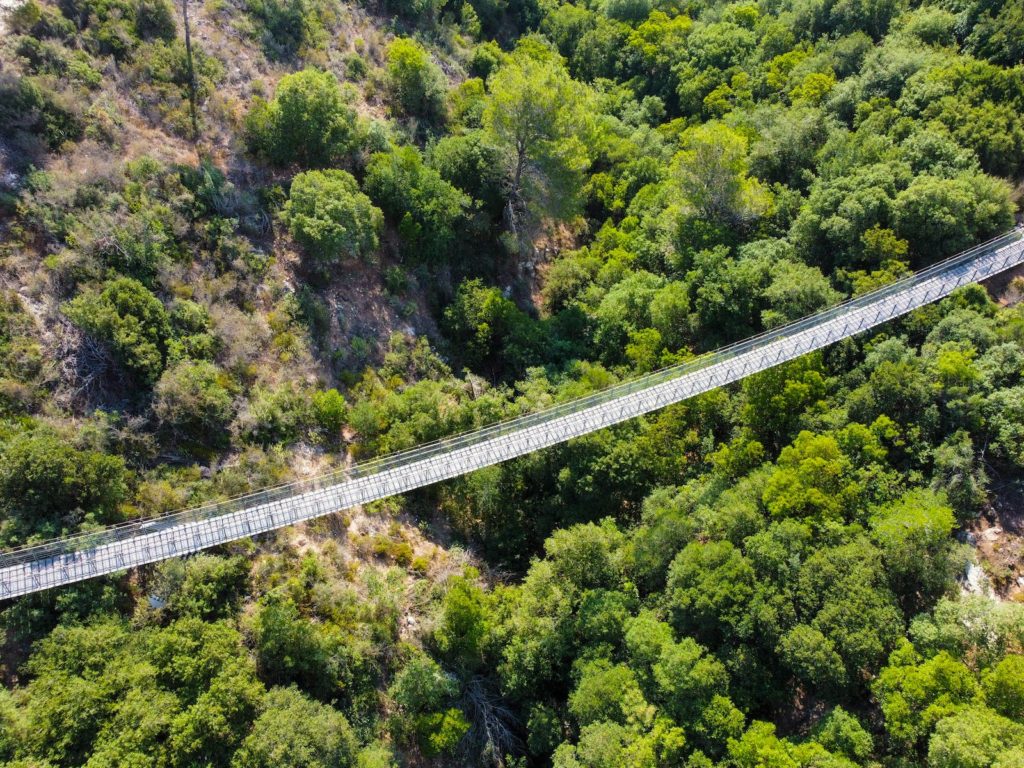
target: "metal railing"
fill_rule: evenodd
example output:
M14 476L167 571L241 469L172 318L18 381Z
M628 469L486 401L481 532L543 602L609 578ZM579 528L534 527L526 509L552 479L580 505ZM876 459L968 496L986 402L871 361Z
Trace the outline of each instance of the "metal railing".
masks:
M1024 262L1024 242L1018 229L873 291L818 313L673 366L608 387L600 391L538 411L308 479L153 518L142 519L0 553L0 597L10 597L194 551L446 479L590 432L703 392L868 329L940 297L965 284L988 277Z

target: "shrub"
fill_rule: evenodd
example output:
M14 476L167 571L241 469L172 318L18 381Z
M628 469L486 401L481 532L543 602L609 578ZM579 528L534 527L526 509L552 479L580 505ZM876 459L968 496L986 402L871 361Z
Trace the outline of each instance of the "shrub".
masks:
M228 444L226 428L234 414L233 397L229 388L230 380L214 365L206 361L195 362L185 360L167 369L155 386L153 410L162 425L196 452L203 453Z
M321 167L338 161L355 145L356 129L356 114L344 101L338 82L333 74L312 69L306 69L300 72L282 77L274 98L269 104L258 100L246 118L247 139L251 150L276 165L298 164L305 167Z
M35 533L51 536L89 516L95 517L98 522L112 521L118 504L126 494L127 473L122 459L93 450L81 450L75 447L63 436L45 428L15 435L0 446L0 506L5 518L1 524L6 544Z
M160 300L141 283L133 278L118 278L104 283L102 287L88 289L64 306L64 311L70 320L91 336L109 345L123 367L143 384L150 385L160 376L166 360L167 344L170 328L167 314Z
M320 265L329 265L342 259L366 255L378 247L378 235L383 223L383 215L359 189L356 181L348 172L337 170L302 172L294 178L282 215L293 236Z
M446 82L443 74L438 66L432 62L427 51L416 41L406 38L396 38L387 50L387 83L393 104L405 115L423 118L433 122L441 122L445 116L445 104Z
M348 407L342 395L335 389L315 392L312 396L312 404L313 418L316 424L330 440L339 440L341 430L345 423L348 415Z
M144 40L159 39L169 43L175 39L177 32L173 8L168 0L139 0L136 11L135 20L135 28L138 35Z
M50 149L58 149L65 141L75 141L81 138L84 128L80 115L73 105L67 104L50 90L42 86L41 81L34 78L20 78L0 74L0 131L5 137L20 134L34 135L42 138Z
M293 58L304 49L320 47L325 39L325 31L318 9L308 0L249 0L248 9L262 24L262 45L268 58L278 60L288 60Z
M372 156L367 168L365 187L373 198L398 225L403 239L410 247L411 252L427 259L444 257L456 242L458 227L471 203L470 198L443 179L437 171L424 164L416 147L400 147L389 153L378 153Z

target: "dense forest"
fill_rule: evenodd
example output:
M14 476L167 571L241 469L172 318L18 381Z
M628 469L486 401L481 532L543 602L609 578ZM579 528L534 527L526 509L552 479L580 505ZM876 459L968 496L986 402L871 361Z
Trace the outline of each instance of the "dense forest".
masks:
M3 0L0 14L0 549L227 498L543 408L694 356L858 295L1013 227L1024 195L1024 3L1014 0L229 0ZM0 764L12 768L383 768L437 765L578 768L1023 768L1024 739L1024 280L1010 278L960 291L881 329L659 412L426 490L158 565L0 604Z

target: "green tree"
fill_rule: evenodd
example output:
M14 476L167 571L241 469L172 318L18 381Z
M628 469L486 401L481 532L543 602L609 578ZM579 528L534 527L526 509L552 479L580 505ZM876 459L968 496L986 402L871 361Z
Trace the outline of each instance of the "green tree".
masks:
M250 663L239 661L228 665L212 680L208 689L202 693L190 707L175 716L170 725L169 751L172 765L179 768L200 764L207 766L228 768L234 755L264 703L265 690L256 678Z
M712 122L698 126L685 132L682 137L684 148L674 161L675 178L683 195L700 217L725 227L740 226L758 217L767 211L769 203L768 193L757 180L747 175L747 142L743 135L721 123Z
M475 582L475 571L462 576L453 577L442 602L440 618L434 632L434 639L440 651L470 669L477 667L482 663L491 630L488 594Z
M91 336L109 345L120 363L143 385L152 385L160 375L166 362L167 342L170 332L169 318L161 301L140 282L131 278L116 278L96 287L88 288L62 308L69 319Z
M1010 768L1019 764L1024 754L1024 725L1008 719L985 707L970 707L940 721L928 744L928 768Z
M569 710L581 728L600 721L611 721L625 724L632 708L638 701L643 702L643 697L635 675L628 666L621 664L612 664L606 660L601 659L584 664L579 674L579 680L568 700Z
M330 706L309 700L294 688L275 688L267 694L262 711L231 761L232 768L347 768L356 764L357 743L345 716Z
M983 678L983 688L987 705L1005 717L1024 722L1024 656L1013 654L1007 656L986 673Z
M154 388L153 412L164 427L185 444L187 448L200 456L228 444L227 427L234 414L234 400L230 387L232 382L213 364L203 361L181 361L166 370Z
M394 103L400 112L408 116L419 117L435 123L442 123L446 116L446 81L443 73L437 65L431 61L430 55L422 45L410 38L398 37L388 47L386 55L387 61L386 73L388 90Z
M818 630L808 625L798 624L781 637L777 650L781 659L788 669L801 681L826 693L832 693L842 689L846 682L846 671L843 661L831 640L825 636Z
M729 677L724 666L691 638L684 638L677 643L669 643L662 647L660 655L652 669L659 701L678 724L692 728L698 716L716 695L726 694Z
M951 534L956 524L954 513L944 498L930 491L921 490L907 494L895 503L881 510L872 521L873 534L881 550L893 589L910 610L926 607L953 586L953 576L960 566L954 557Z
M379 233L383 225L383 215L360 190L356 181L348 172L337 170L300 172L293 180L282 216L293 236L306 250L319 266L326 267L345 259L366 256L378 247Z
M246 117L246 132L250 148L273 164L282 166L296 164L305 167L323 167L339 161L354 147L357 137L356 115L353 109L347 105L334 74L313 69L306 69L281 78L272 102L257 100Z
M570 215L576 208L581 173L589 163L587 147L580 137L587 124L586 97L580 86L571 79L556 55L546 51L537 52L525 46L517 50L511 57L489 80L490 97L484 109L483 125L489 141L503 152L509 190L505 221L514 235L520 236L524 215L530 210L533 216L550 215Z
M353 663L349 641L334 628L315 624L300 615L292 599L276 593L270 593L262 599L254 612L246 618L245 626L255 648L257 665L261 678L270 684L287 685L295 682L306 691L324 700L335 698L349 680L349 673Z
M117 519L118 505L127 495L128 473L122 458L95 450L78 448L64 436L45 428L16 433L0 444L0 509L3 513L2 533L5 540L12 543L36 533L49 537L73 530L81 521L111 522Z
M540 349L541 335L539 326L496 288L484 286L480 280L467 280L460 285L454 300L445 310L444 327L448 336L457 346L461 359L474 370L484 370L496 374L515 374L524 370L536 357Z
M872 689L879 702L889 736L906 749L911 749L925 740L938 722L976 702L979 698L980 686L966 666L944 651L929 659L921 662L909 644L905 644L893 654L889 665L882 669Z
M391 152L373 154L368 164L364 185L367 192L391 220L395 221L407 248L407 257L411 260L437 261L450 260L459 245L459 237L471 206L470 198L440 176L439 172L424 164L421 155L414 146L395 147Z
M754 592L755 574L748 560L729 541L691 542L673 559L668 573L667 594L681 632L693 632L710 643L726 637L745 638L749 632L749 604Z
M866 731L856 717L837 706L826 715L813 730L813 737L827 749L832 752L843 755L859 764L865 762L874 751L874 741L870 733Z

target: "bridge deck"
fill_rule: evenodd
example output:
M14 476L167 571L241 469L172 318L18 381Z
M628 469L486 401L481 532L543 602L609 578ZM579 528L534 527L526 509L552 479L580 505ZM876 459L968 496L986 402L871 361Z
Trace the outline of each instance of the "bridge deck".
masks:
M703 393L870 329L945 296L959 287L988 278L1024 262L1024 239L1018 229L890 285L798 321L681 364L542 411L315 478L215 504L0 553L0 599L14 597L185 554L426 486L578 437Z

